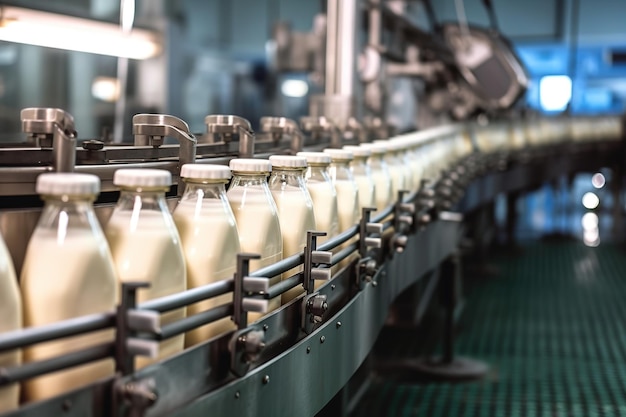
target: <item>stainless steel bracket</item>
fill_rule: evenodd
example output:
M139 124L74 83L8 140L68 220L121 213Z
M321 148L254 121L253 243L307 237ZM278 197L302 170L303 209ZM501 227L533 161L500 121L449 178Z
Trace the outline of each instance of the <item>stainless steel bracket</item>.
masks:
M301 327L308 335L323 321L325 312L329 309L326 296L314 291L315 287L314 282L317 280L331 280L331 272L330 268L319 268L322 264L330 265L332 258L332 252L328 251L317 251L317 238L326 235L327 232L307 231L307 244L304 251L303 284L306 294L302 304L302 316Z
M303 132L309 134L314 141L319 141L322 136L330 136L330 148L342 148L342 140L340 132L333 123L323 116L305 116L300 118L300 125Z
M297 124L294 120L282 117L262 117L260 120L260 130L264 133L271 134L273 138L276 142L280 141L284 135L288 135L291 137L290 146L290 150L294 155L298 152L302 151L304 144L304 135Z
M250 368L258 359L265 346L265 331L256 326L238 330L234 333L229 342L229 348L231 355L230 369L233 374L239 377L244 376Z
M394 226L395 232L391 242L393 248L396 253L403 253L408 241L407 233L413 230L414 220L414 215L416 211L415 203L404 203L404 195L408 192L404 190L400 190L397 195L397 199L394 208Z
M146 415L148 409L154 405L158 400L159 396L156 387L156 381L152 378L148 378L134 381L122 382L118 377L114 384L114 393L113 416L127 416L140 417Z
M136 114L132 120L133 126L134 144L137 146L151 146L158 147L162 145L165 137L170 137L177 140L180 144L179 153L179 159L178 172L184 164L195 162L196 154L197 140L190 130L187 124L182 120L176 117L170 115L154 114ZM184 188L184 183L179 180L178 187L178 195L182 195Z
M369 281L375 286L378 285L373 279L378 269L378 265L374 256L372 256L372 249L382 249L382 244L383 224L370 222L371 213L377 209L370 207L366 207L362 209L362 214L359 226L359 251L360 259L356 266L356 287L361 291Z
M73 172L76 160L76 139L77 133L75 129L73 116L63 110L55 108L26 108L21 110L22 131L28 135L35 145L44 148L52 148L53 152L53 167L56 172Z
M228 143L232 141L234 136L237 135L239 140L239 149L238 153L240 158L252 158L254 155L254 148L255 136L250 123L247 119L238 116L230 115L209 115L205 117L205 124L207 128L207 134L211 137L218 136L221 142Z

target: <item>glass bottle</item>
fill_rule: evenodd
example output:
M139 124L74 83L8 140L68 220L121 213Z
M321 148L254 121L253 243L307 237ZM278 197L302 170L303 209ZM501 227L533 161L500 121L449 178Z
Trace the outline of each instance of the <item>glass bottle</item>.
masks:
M154 169L119 169L115 172L113 181L120 189L120 196L105 230L120 282L137 281L149 282L151 287L138 290L138 303L180 292L186 289L186 268L179 235L165 200L165 195L171 185L172 179L169 171ZM135 361L136 367L141 368L182 351L184 347L184 334L160 342L157 358L137 357ZM161 325L165 325L181 319L185 317L185 309L181 308L161 314Z
M306 158L308 166L305 176L307 190L309 191L313 204L316 223L316 230L328 233L325 237L318 238L318 245L339 234L339 222L337 200L337 194L329 176L328 171L331 161L330 155L320 152L298 152L296 156L302 156Z
M392 182L392 202L396 201L399 190L405 190L406 188L405 170L400 160L398 160L397 155L396 145L392 142L388 140L376 140L374 143L380 144L386 147L386 151L383 157L388 167Z
M186 263L188 288L196 288L226 279L232 279L236 270L236 257L240 250L239 238L235 218L226 196L225 186L231 177L231 171L227 166L202 164L186 164L182 166L180 175L186 185L184 194L173 212L173 218L179 232ZM236 328L231 319L227 317L188 332L185 336L185 345L189 347ZM232 301L232 292L187 306L187 315L191 316Z
M93 209L93 202L100 190L100 179L95 175L71 173L51 173L39 175L35 188L45 202L40 218L27 247L20 280L24 307L24 327L44 325L95 313L112 312L116 304L116 280L114 267L106 240ZM51 397L114 374L114 359L106 359L28 380L23 385L27 400L39 400ZM113 330L106 330L30 346L24 350L25 362L47 359L85 348L114 341Z
M12 331L20 329L23 323L22 316L22 304L17 283L17 278L10 254L1 236L0 237L0 318L0 335L4 332ZM7 412L16 409L19 403L19 384L16 383L0 387L0 413ZM22 352L18 349L13 350L0 353L0 368L14 366L21 364Z
M269 159L272 165L272 171L269 181L269 187L277 206L283 243L283 257L285 258L302 252L306 245L307 230L315 230L316 226L312 199L306 187L304 177L307 167L306 157L294 156L272 155ZM300 285L282 294L282 304L286 303L300 295L304 291ZM283 274L284 280L302 271L302 265Z
M390 146L394 151L394 155L397 163L402 167L404 174L404 189L411 193L418 188L414 180L415 175L412 158L413 154L411 150L411 144L410 139L403 137L390 139Z
M342 148L353 153L354 158L350 164L350 169L353 175L359 191L359 212L360 214L363 207L376 207L376 194L375 185L370 165L369 166L368 160L371 156L371 149L364 147L347 145Z
M359 221L360 215L358 208L359 196L358 189L350 168L350 163L354 158L353 152L341 149L325 149L323 152L331 156L331 162L328 173L337 193L337 198L339 221L339 233L343 232L353 226Z
M379 143L368 143L359 145L368 149L371 151L371 156L369 160L369 164L372 172L372 176L374 180L376 193L375 195L377 212L383 210L392 203L393 199L392 194L392 181L390 172L384 157L387 150L387 146Z
M233 176L227 195L228 199L236 220L241 250L243 252L261 254L261 259L250 261L251 272L282 260L283 244L278 216L278 210L269 188L267 179L272 169L270 161L261 159L234 159L230 161L230 166ZM280 297L276 297L270 300L268 311L272 311L280 307ZM264 314L256 313L248 313L248 320L251 322L259 319ZM270 278L270 286L280 282L280 276Z

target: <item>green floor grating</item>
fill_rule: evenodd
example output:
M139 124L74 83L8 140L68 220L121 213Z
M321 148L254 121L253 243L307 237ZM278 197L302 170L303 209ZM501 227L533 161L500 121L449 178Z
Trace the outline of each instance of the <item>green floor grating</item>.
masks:
M491 376L482 382L451 384L420 384L377 379L359 405L353 416L432 416L489 417L626 416L626 255L619 247L607 245L591 249L576 243L545 243L526 247L521 256L513 259L501 257L494 260L500 271L498 277L483 281L469 292L456 347L458 353L489 362L492 369ZM406 339L404 351L411 341Z

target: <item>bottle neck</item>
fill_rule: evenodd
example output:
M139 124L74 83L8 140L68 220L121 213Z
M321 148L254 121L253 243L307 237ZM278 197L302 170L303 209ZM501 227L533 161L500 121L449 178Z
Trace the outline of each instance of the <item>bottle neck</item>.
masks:
M190 200L195 201L199 199L225 199L225 187L226 181L209 181L203 182L189 181L185 181L186 185L185 190L180 202Z
M310 163L305 174L305 177L307 181L317 182L330 181L330 178L328 174L329 164L312 164Z
M368 168L367 161L367 157L355 157L355 159L351 162L350 167L355 175L367 175L369 167Z
M256 186L262 187L267 185L268 172L234 172L230 187L230 189L239 186L253 187Z
M51 229L58 231L59 236L65 236L70 229L77 229L92 230L100 233L101 230L93 209L93 202L97 196L93 195L69 196L55 196L45 195L41 197L45 201L43 210L37 225L38 228Z
M271 174L269 181L269 188L273 190L287 186L303 188L305 187L304 181L305 177L306 168L276 168Z
M120 196L115 209L126 210L145 210L168 211L165 199L166 188L158 187L160 188L136 188L124 187L120 189Z
M329 168L329 175L332 181L334 182L338 180L354 180L352 173L351 173L349 165L350 161L333 161Z

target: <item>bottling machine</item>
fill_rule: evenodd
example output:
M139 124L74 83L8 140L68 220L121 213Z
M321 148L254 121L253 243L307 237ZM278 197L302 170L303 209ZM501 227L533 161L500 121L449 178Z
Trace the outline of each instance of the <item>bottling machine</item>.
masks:
M143 283L123 283L117 310L0 335L0 352L104 329L115 329L114 342L15 367L0 368L0 386L109 357L115 358L116 376L41 402L23 404L7 416L142 416L295 416L315 415L347 386L352 376L364 364L397 296L413 284L424 281L426 288L415 302L416 317L421 318L438 285L446 289L447 331L454 326L454 309L460 298L460 245L464 238L479 235L482 208L492 202L497 194L513 195L561 175L623 164L623 131L620 117L521 117L513 107L526 88L527 74L505 39L494 30L449 23L441 25L432 17L434 32L425 32L380 1L328 0L326 15L319 18L311 34L293 33L286 24L276 26L276 67L282 71L297 69L316 73L325 85L324 94L311 98L310 114L298 121L277 117L262 118L259 131L254 133L248 120L232 115L210 115L205 118L206 133L192 133L184 121L169 115L141 114L133 116L133 145L109 144L101 140L81 138L70 114L58 108L25 108L20 115L27 142L0 148L0 228L19 274L28 241L42 206L35 192L35 178L44 171L95 173L102 181L102 192L96 203L96 214L105 223L118 193L111 182L116 168L149 167L169 170L177 183L168 194L172 208L185 185L177 176L183 163L226 164L234 157L264 158L275 153L292 154L302 150L318 150L395 136L385 122L385 79L399 75L417 77L426 82L423 112L429 113L429 120L448 120L404 135L431 166L417 190L399 191L394 203L375 216L365 208L358 224L321 245L316 241L325 231L309 231L305 251L254 272L248 267L255 254L237 254L237 272L233 278L137 305L136 292ZM133 358L151 352L159 342L229 315L238 328L146 368L134 370ZM441 375L480 376L486 369L482 364L454 356L450 339L441 361L403 364ZM230 292L234 301L163 326L159 314ZM304 294L254 323L248 323L246 312L258 310L261 303L301 284ZM270 287L267 280L300 265L304 271ZM455 141L467 151L451 156L445 150ZM357 32L367 33L366 45L358 45ZM352 262L336 272L330 268L347 259ZM356 60L361 52L362 64L357 72ZM178 144L166 144L164 138L174 139ZM318 289L315 281L327 281Z

